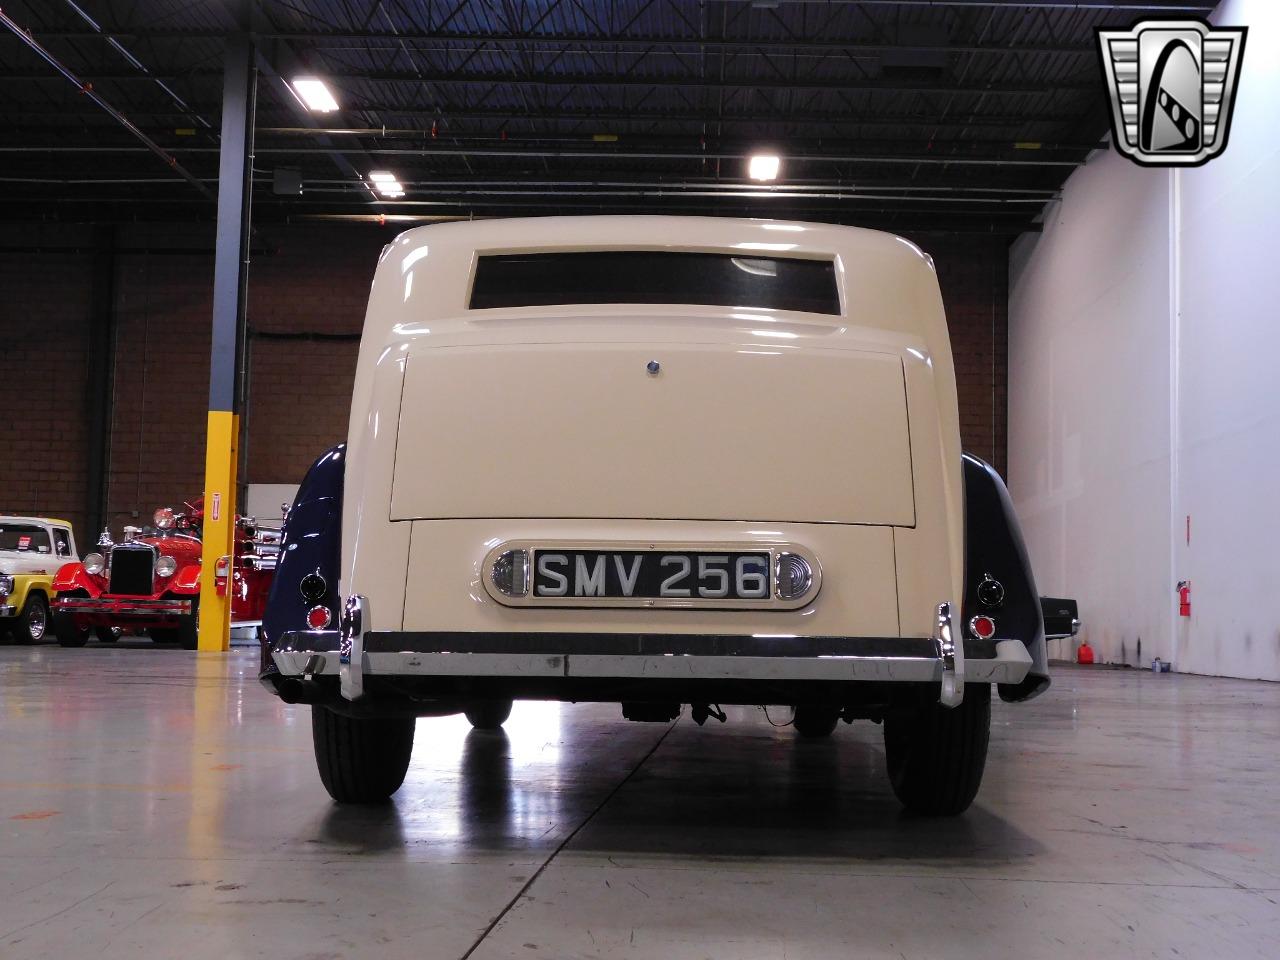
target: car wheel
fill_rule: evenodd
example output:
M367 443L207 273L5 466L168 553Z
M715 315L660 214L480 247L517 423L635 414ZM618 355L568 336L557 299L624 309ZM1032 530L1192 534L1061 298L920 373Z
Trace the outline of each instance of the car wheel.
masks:
M513 705L513 700L499 700L478 701L463 712L473 728L480 730L499 730L510 715Z
M43 641L50 621L49 604L42 593L30 592L14 626L14 635L18 643L27 644L35 644Z
M793 722L794 729L804 739L820 739L828 737L833 733L839 721L840 711L834 707L801 704L796 706Z
M52 630L60 646L65 647L83 647L86 643L90 634L90 628L78 626L74 615L62 612L54 613L51 619Z
M108 627L98 627L94 629L94 634L99 642L104 643L113 643L117 642L119 635L116 628Z
M147 631L148 635L156 645L175 645L178 641L178 631L174 628L154 628Z
M935 702L922 705L911 713L892 713L885 717L884 728L887 767L894 792L904 807L915 813L936 816L957 815L969 807L980 787L989 742L991 689L989 684L971 684L966 686L962 703L956 708L947 708Z
M415 718L354 718L336 713L326 707L317 705L312 707L313 744L318 771L324 787L336 802L351 804L379 803L388 800L403 783L411 758L415 726Z

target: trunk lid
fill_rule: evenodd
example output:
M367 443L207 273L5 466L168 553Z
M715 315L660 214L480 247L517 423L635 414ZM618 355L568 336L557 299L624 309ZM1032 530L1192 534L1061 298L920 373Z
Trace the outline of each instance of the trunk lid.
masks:
M519 343L426 347L419 341L406 361L393 476L392 520L488 518L608 518L773 521L913 525L915 511L902 360L894 351L735 343Z

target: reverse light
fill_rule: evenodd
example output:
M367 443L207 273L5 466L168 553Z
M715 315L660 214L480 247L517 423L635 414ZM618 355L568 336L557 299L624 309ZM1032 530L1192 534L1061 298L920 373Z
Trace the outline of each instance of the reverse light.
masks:
M977 599L985 606L992 609L998 609L1003 605L1005 598L1005 589L1002 583L992 577L990 573L986 573L976 589Z
M332 622L332 615L330 610L326 606L318 605L310 609L307 614L307 622L310 629L317 630L325 629Z
M327 583L322 575L317 571L306 575L299 581L299 590L304 600L316 605L324 596L327 589Z
M982 640L988 640L995 636L996 628L996 624L993 618L985 615L978 615L971 618L969 625L970 631L975 638Z
M177 570L177 562L174 557L167 555L162 555L156 560L155 567L155 573L162 578L172 577Z
M332 112L337 110L339 106L331 91L323 81L313 77L298 77L289 82L295 94L304 105L309 109L316 112Z
M105 557L99 553L93 552L86 555L83 559L82 563L86 572L92 575L99 575L105 568Z

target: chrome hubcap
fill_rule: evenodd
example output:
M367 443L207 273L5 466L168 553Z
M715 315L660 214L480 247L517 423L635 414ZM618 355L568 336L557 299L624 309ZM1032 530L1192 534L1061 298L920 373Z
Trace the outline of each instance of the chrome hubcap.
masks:
M42 639L46 628L46 616L43 606L38 605L29 612L28 619L28 626L30 635L33 640L38 640Z

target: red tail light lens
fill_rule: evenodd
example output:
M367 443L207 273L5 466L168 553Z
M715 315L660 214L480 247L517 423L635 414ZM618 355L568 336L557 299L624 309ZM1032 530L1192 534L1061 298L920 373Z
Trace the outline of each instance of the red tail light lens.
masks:
M307 618L308 625L311 629L318 630L326 628L331 622L332 616L329 609L324 606L315 606L308 611Z
M996 629L996 624L993 618L983 615L978 615L971 619L969 625L972 635L977 638L983 640L991 639L995 635Z

